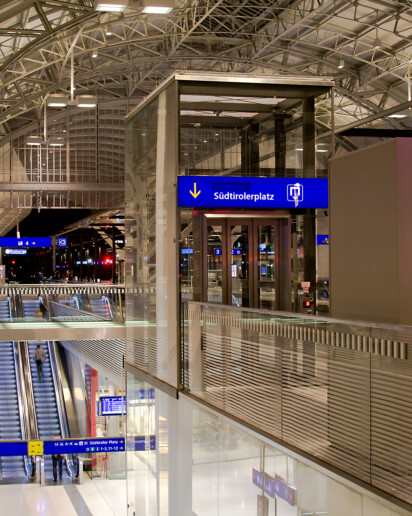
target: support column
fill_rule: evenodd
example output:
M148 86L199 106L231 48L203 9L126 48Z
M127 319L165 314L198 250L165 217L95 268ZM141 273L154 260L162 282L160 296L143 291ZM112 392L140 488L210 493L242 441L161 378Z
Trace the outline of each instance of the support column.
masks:
M284 118L275 118L275 177L285 177L286 173L286 138L284 126Z
M81 281L83 277L83 262L84 258L83 247L83 239L81 236L80 240L79 259L80 263L79 276L79 280Z
M52 237L52 267L53 275L55 274L56 270L56 237Z
M242 169L241 174L247 176L255 174L259 171L259 144L258 142L259 124L252 124L242 131L241 156L241 167Z
M115 284L116 280L116 253L115 234L115 227L113 224L112 229L112 283Z
M316 314L316 240L315 209L307 209L304 216L304 280L311 282L310 294L313 298L313 313ZM303 177L315 177L316 172L315 153L315 109L314 98L307 98L302 101L303 117L302 133L303 145Z

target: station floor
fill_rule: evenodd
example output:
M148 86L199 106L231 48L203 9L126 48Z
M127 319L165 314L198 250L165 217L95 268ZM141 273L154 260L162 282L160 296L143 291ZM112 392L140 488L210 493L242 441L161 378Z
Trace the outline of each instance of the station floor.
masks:
M126 516L126 480L91 479L85 475L84 483L80 485L65 484L61 485L40 486L39 484L18 484L0 485L0 509L0 513L16 516L30 516L34 515L49 516Z

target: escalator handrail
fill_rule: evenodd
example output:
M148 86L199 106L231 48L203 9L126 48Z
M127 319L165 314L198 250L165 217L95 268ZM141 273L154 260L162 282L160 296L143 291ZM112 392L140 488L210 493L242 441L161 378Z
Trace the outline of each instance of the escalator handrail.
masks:
M58 415L60 429L62 438L65 439L70 438L69 428L64 400L63 390L60 370L58 366L55 347L56 343L53 341L47 341L52 378L56 400L56 404ZM66 457L66 464L69 477L74 477L76 469L74 464L73 455L69 454Z
M20 363L19 367L20 379L24 393L22 390L23 398L23 402L26 407L25 409L27 420L28 439L38 440L39 438L37 420L34 399L34 392L32 380L32 374L30 360L28 342L18 342L19 353L18 354Z
M103 298L105 303L106 308L108 308L110 315L110 319L113 320L113 313L111 303L108 297L106 296L102 296L102 300Z
M22 357L22 346L15 342L13 342L13 356L15 372L18 403L18 408L22 440L30 440L38 437L36 415L34 408L33 395L32 389L31 393L27 385L27 378L24 373L25 370L23 366L24 360ZM33 477L35 474L35 468L33 465L33 458L25 455L23 458L25 472L28 477ZM31 416L29 416L29 411L33 412ZM27 344L24 348L27 349ZM29 375L31 381L31 375Z

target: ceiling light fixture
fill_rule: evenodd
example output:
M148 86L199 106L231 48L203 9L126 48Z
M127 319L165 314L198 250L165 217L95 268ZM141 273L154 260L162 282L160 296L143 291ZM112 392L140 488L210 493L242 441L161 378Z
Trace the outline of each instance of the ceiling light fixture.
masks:
M110 36L114 34L113 33L112 29L110 25L107 25L106 28L106 36Z
M49 146L54 147L61 147L65 145L65 139L60 137L57 137L53 138L49 138L48 142L47 142Z
M77 98L77 107L82 108L95 108L97 105L97 97L90 95L79 95Z
M174 0L143 0L143 13L150 14L167 14L171 12L174 6Z
M398 113L394 113L390 115L387 116L390 118L395 118L400 119L405 118L408 116L405 114Z
M374 49L378 49L381 48L382 44L381 45L381 40L377 38L378 39L375 39L373 43L373 47Z
M96 11L107 12L113 12L118 13L123 12L126 8L128 4L128 0L112 0L109 2L103 2L99 0L95 0L94 5L94 7Z
M97 58L98 56L98 50L96 49L95 48L92 52L92 58Z
M47 97L47 99L46 103L48 107L66 107L68 103L69 98L65 95L59 94L54 94L56 95L51 95Z
M27 145L34 146L40 146L42 142L43 141L41 137L35 136L28 136L26 139L26 141Z
M340 69L344 68L344 59L341 58L339 62L338 68Z

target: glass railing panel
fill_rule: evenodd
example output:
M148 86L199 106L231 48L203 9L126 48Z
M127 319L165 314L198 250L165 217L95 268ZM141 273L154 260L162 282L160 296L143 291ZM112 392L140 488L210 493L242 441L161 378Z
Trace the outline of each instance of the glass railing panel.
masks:
M412 328L370 324L269 311L261 311L187 301L183 303L182 343L182 383L185 390L242 421L345 472L408 501L412 501L412 480L408 472L412 467L412 436L410 423L412 415L412 370L409 362Z
M0 285L0 322L10 323L57 321L95 321L102 320L124 322L125 316L125 289L123 285L100 284L53 284L46 283L33 285L10 284Z

